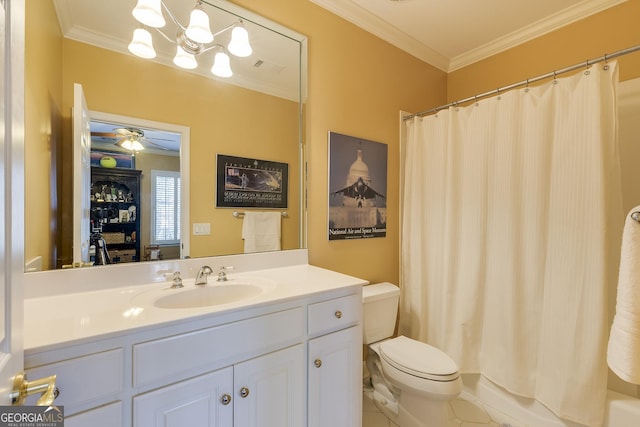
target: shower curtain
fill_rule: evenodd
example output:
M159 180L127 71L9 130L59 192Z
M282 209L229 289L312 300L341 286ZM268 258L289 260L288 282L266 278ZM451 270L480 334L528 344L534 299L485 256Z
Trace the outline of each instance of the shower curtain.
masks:
M441 348L457 362L462 372L479 373L517 395L535 398L562 418L589 425L600 425L603 418L607 375L606 348L609 326L607 311L607 286L616 286L617 268L606 254L618 251L623 218L616 127L617 64L593 66L584 72L539 86L510 91L463 108L453 108L406 122L406 141L402 225L402 284L400 333Z

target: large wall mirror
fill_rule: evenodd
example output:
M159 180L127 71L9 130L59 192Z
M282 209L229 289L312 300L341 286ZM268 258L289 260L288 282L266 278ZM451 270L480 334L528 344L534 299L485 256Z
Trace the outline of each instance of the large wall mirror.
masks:
M152 176L158 171L173 172L182 178L180 231L159 247L162 259L191 258L244 253L242 234L242 213L253 207L216 206L218 156L222 156L288 165L286 206L270 209L282 212L281 241L282 250L305 248L303 185L302 107L306 93L306 37L224 0L191 1L165 0L161 2L166 25L159 29L141 25L131 13L137 1L69 0L46 0L26 4L26 129L25 172L26 176L25 251L26 271L48 270L74 266L74 227L77 223L73 195L78 186L74 172L74 119L80 112L74 106L74 86L81 85L88 111L92 169L131 169L140 171L139 205L135 208L122 207L103 223L139 221L140 231L132 235L130 231L108 236L125 245L135 239L139 247L135 262L159 259L150 232L152 225ZM187 58L187 64L195 59L195 69L185 70L174 65L178 45L185 47L181 26L187 27L195 5L207 14L215 41L206 44L203 52ZM135 30L145 28L156 55L148 60L132 54L129 48ZM245 29L253 52L248 56L235 56L228 44L238 23ZM231 74L221 78L211 70L219 52L226 53ZM86 202L102 200L105 183L94 179L86 191ZM115 185L105 187L116 201L126 203L132 195ZM123 141L136 139L149 144L144 150L122 149ZM109 158L101 163L102 156L116 158L115 168ZM128 262L130 254L124 252L122 262Z

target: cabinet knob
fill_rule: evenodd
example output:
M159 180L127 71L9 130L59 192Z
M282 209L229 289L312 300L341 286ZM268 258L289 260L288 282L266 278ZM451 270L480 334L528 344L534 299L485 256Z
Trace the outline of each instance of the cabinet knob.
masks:
M223 405L227 405L230 403L232 398L231 397L229 394L224 394L221 398L220 400Z
M242 387L240 390L240 395L242 398L246 398L249 394L250 392L248 388L246 387Z
M340 319L342 316L342 312L339 310L337 310L334 314L336 318Z
M315 358L314 365L318 368L320 368L322 365L322 360L318 358L316 360Z

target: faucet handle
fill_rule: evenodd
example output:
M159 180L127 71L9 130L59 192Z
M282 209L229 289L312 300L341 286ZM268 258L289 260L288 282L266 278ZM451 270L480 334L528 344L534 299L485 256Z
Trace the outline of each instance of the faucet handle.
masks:
M217 281L227 281L228 279L226 276L226 271L228 270L232 270L235 268L232 266L221 266L219 271Z
M175 271L173 274L172 283L171 289L172 287L172 289L185 287L184 286L182 282L182 278L180 276L180 271Z

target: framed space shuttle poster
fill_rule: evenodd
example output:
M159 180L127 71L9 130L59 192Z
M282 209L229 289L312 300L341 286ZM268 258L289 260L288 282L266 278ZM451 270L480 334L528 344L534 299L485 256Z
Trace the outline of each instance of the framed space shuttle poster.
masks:
M386 237L386 203L387 181L387 160L388 156L386 144L345 135L329 131L329 165L328 236L329 240L361 239L365 238Z
M216 201L216 207L238 207L261 208L287 208L288 202L288 164L279 162L217 154Z

